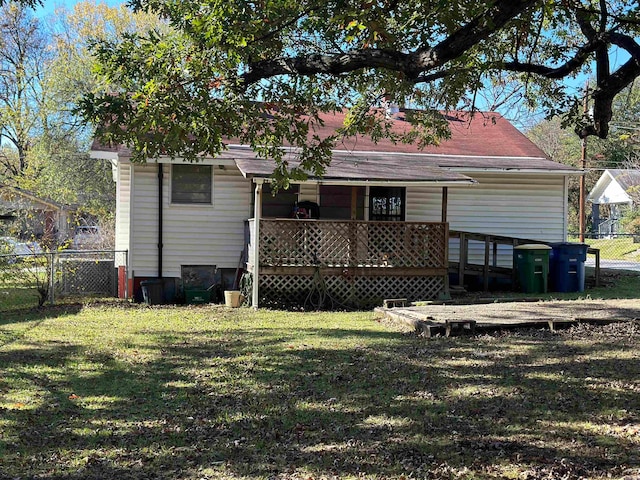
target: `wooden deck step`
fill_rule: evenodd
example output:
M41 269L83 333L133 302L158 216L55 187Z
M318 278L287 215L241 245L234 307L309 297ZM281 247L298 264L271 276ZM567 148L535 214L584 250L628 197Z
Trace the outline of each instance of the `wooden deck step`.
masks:
M547 321L550 331L555 332L557 327L567 327L576 325L581 322L576 319L548 319Z
M445 320L445 333L446 337L450 337L453 331L463 332L465 330L469 330L472 335L475 334L476 322L475 320L465 319L460 320Z
M407 306L407 298L398 298L394 299L385 299L383 302L383 306L384 308L405 307Z

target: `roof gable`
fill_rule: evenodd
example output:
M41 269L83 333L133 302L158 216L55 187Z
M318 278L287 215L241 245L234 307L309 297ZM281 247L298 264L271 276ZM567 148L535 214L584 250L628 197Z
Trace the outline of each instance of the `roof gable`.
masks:
M621 188L625 191L632 187L639 186L640 184L640 170L630 169L609 169L608 171L615 181L619 184Z
M627 192L631 187L640 186L640 170L622 169L606 169L603 173L589 193L587 200L595 204L610 204L631 203L632 199Z

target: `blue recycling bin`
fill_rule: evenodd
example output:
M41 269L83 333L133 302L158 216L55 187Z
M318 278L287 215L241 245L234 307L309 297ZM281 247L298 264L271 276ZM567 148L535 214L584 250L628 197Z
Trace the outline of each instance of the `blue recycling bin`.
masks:
M588 245L580 243L557 243L552 245L552 249L550 257L550 273L552 290L558 292L583 292L585 288L585 264L587 253Z

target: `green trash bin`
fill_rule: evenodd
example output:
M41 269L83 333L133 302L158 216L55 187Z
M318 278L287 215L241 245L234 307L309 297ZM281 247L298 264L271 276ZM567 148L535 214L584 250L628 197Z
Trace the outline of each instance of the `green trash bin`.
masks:
M527 244L514 247L514 253L513 264L516 271L516 277L521 292L528 293L545 293L548 291L549 259L552 248L550 246L542 244Z
M185 304L205 304L210 303L211 299L211 289L193 288L184 288L185 298Z

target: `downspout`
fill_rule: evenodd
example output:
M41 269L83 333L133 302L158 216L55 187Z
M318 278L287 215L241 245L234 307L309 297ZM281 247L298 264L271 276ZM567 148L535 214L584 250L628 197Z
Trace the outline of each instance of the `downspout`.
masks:
M253 267L252 290L252 305L254 309L258 309L259 297L259 267L260 261L259 254L260 224L262 199L261 201L262 193L262 182L256 184L254 198L254 235L252 249L253 247Z
M158 235L158 242L157 246L158 250L158 278L162 278L163 274L163 164L158 162Z

